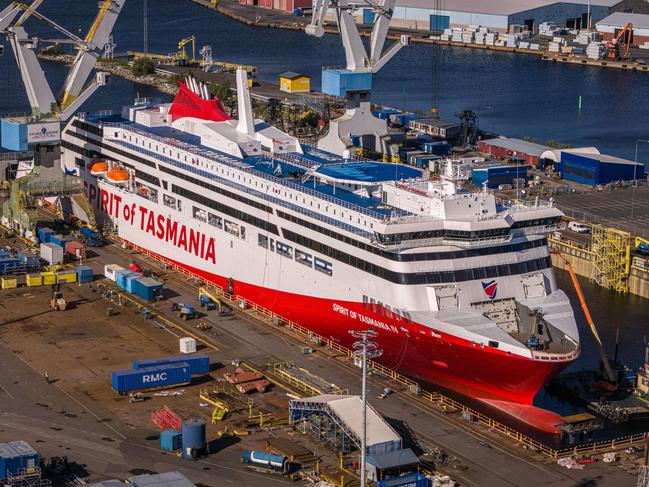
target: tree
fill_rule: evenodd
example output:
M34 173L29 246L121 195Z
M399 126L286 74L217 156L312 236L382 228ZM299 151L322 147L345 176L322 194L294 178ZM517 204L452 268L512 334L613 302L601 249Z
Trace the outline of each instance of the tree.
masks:
M155 73L155 68L151 59L147 58L136 58L133 62L132 69L132 73L136 76L144 76Z
M55 44L47 48L42 49L41 53L45 55L52 56L57 56L63 54L64 54L64 49L62 44L58 43Z
M553 139L550 139L546 141L546 145L555 149L570 149L574 147L574 145L561 143Z

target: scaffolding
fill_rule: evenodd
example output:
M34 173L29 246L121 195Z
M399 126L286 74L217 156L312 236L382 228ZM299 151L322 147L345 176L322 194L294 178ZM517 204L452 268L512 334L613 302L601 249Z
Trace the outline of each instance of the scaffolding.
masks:
M347 389L342 389L335 384L329 382L325 379L303 368L295 366L293 362L282 362L273 364L273 371L275 375L296 388L300 389L310 395L315 396L323 394L345 395L349 394Z
M629 233L600 225L592 225L593 276L593 280L602 287L622 293L628 293L628 278L630 269L631 243L631 237Z
M42 477L41 469L38 467L34 467L25 469L14 472L8 471L5 485L12 487L51 487L52 485L51 481Z

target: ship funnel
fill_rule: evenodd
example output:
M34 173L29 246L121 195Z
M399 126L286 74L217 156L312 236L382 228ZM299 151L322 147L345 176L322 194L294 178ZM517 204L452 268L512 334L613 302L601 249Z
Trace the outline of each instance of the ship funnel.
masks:
M253 134L255 131L251 102L248 87L247 71L243 68L237 68L236 74L239 122L237 126L238 131L248 134Z

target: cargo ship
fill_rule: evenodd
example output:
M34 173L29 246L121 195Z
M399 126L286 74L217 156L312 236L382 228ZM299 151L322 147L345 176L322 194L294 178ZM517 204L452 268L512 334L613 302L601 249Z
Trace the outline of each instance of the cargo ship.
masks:
M118 113L78 114L67 124L62 135L62 170L82 177L98 221L115 231L121 239L170 261L230 292L349 348L354 343L349 331L371 328L378 332L377 345L384 351L378 361L400 373L526 416L539 389L580 355L580 342L574 315L567 295L556 286L546 236L558 227L562 214L552 203L537 201L531 204L501 201L487 188L469 189L464 167L447 160L439 178L433 178L410 166L377 162L323 152L253 117L245 72L237 71L238 119L231 118L204 85L192 78L181 81L178 94L170 105L140 101ZM540 416L550 423L557 418Z

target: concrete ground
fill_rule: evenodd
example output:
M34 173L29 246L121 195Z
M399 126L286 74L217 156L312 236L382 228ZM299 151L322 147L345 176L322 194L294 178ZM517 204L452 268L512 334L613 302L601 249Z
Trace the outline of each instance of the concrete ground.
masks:
M285 480L261 475L244 469L239 461L242 449L260 445L269 434L284 434L282 430L257 432L236 442L217 442L215 453L197 462L185 462L159 449L155 430L148 416L151 411L165 404L182 413L208 418L209 411L199 405L197 386L186 387L183 396L163 398L151 395L148 401L131 405L111 391L108 376L111 369L128 367L134 356L175 353L177 337L145 320L135 310L118 308L120 314L105 320L106 301L95 298L91 290L68 285L64 291L76 308L62 313L48 312L44 302L46 296L24 288L1 294L3 307L0 321L0 441L25 438L46 455L64 455L84 466L93 479L112 477L124 478L142 471L180 470L196 483L204 485L272 485ZM416 400L396 385L373 379L369 396L374 407L403 431L414 432L411 442L425 452L441 446L452 457L446 469L462 486L510 485L515 486L576 486L580 485L617 486L634 485L635 481L623 465L593 464L580 471L567 470L484 428L467 425L455 414L444 415L434 407ZM227 366L234 357L262 368L273 362L289 360L354 393L359 393L358 370L345 360L332 358L319 348L312 356L301 354L302 341L238 312L234 318L218 318L212 313L199 319L213 326L203 335L213 360ZM173 272L167 272L152 261L113 246L96 249L97 255L87 261L98 273L105 263L127 264L133 259L164 277L166 287L174 294L173 300L197 304L195 287ZM283 389L276 387L266 400L254 398L267 409L286 400ZM310 448L324 450L312 438L296 433L294 438ZM387 384L397 392L383 400L374 399ZM47 385L42 377L46 369L54 381ZM169 301L159 304L161 314L167 312ZM214 383L224 369L218 369L211 374ZM208 435L212 438L218 428L210 426ZM323 456L333 459L333 452L322 452Z

